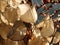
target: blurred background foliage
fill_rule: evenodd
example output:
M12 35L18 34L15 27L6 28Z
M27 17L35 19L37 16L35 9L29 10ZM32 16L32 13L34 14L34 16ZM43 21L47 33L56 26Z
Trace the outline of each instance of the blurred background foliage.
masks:
M31 0L33 5L37 4L36 5L38 6L37 10L38 16L37 24L46 16L42 16L44 15L42 14L53 15L52 17L53 19L58 17L59 15L60 17L60 1L58 0L49 0L51 1L47 0Z

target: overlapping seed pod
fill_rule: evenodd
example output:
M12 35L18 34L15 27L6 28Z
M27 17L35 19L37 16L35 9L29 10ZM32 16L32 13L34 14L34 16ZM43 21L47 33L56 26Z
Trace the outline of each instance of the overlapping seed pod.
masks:
M21 15L25 15L23 14L27 15L25 14L30 8L31 7L27 4L21 4L19 5L18 6L18 11L17 9L18 16L18 20L20 20ZM24 7L23 8L23 6L24 6Z
M5 12L1 15L1 20L5 23L7 23L7 25L11 25L14 24L14 23L17 19L18 17L17 10L13 8L10 7L6 7L6 8Z
M4 12L6 7L8 4L7 5L7 0L0 0L0 9L3 13Z
M37 19L37 13L35 7L34 5L32 9L30 7L28 11L27 9L27 12L23 15L21 16L21 20L25 22L31 23L35 23Z
M56 45L60 45L60 42L59 41L60 41L60 32L59 32L60 30L57 30L57 28L60 28L60 25L59 25L60 23L58 23L60 19L59 15L60 15L60 3L59 3L60 1L59 0L43 0L43 3L42 4L39 2L39 0L37 0L36 4L39 6L42 6L35 9L35 6L33 6L35 3L36 0L34 0L32 1L32 5L30 4L31 0L0 0L0 3L1 5L0 5L0 36L2 36L0 37L1 39L3 38L3 41L2 42L4 42L5 41L5 44L4 45L26 45L24 42L24 40L23 39L27 38L25 37L26 33L28 33L29 34L29 37L27 37L32 39L29 39L29 41L26 41L28 44L27 45L49 45L49 43L52 43L52 45L56 44ZM27 31L27 28L26 27L27 24L26 25L23 23L24 21L25 23L35 23L37 19L37 12L38 12L41 17L38 18L38 20L43 20L39 24L36 25L32 24L37 27L33 27L34 29L32 31L33 34L32 34L32 37L30 36L30 32L26 32ZM44 15L44 14L49 14L54 16L51 16L51 19L50 16ZM56 25L56 31L54 30L54 26ZM53 23L53 20L55 21L55 20L58 20L56 23L55 22ZM38 5L38 3L42 5ZM44 18L44 16L48 16ZM56 32L55 34L54 34L54 31ZM36 12L36 9L37 9L37 12ZM19 20L19 21L16 21L16 20ZM22 20L23 22L20 22ZM40 0L42 2L42 0ZM42 14L43 16L41 16ZM41 18L41 19L39 19L39 18ZM56 24L54 25L54 23ZM7 39L7 37L9 38ZM57 44L58 42L59 44ZM31 5L31 8L30 5ZM9 1L7 2L7 1ZM58 17L56 18L56 17ZM30 27L29 28L30 29ZM56 35L54 36L54 35ZM1 38L1 37L3 37ZM0 41L2 41L0 40ZM18 41L20 41L18 42ZM1 42L0 43L1 44ZM33 3L34 3L34 4ZM41 18L42 17L42 18ZM44 18L44 19L43 19ZM10 26L11 25L11 26ZM11 27L12 26L12 27ZM11 27L11 28L10 28ZM39 30L40 29L40 30ZM57 32L56 31L57 31ZM51 36L52 35L52 36Z
M37 12L36 12L35 6L31 9L31 7L28 4L22 4L17 7L19 8L20 12L18 12L18 14L23 22L24 21L24 22L33 23L36 22L37 19ZM19 14L19 13L21 13ZM24 6L24 7L23 7ZM21 16L20 15L21 15Z
M7 39L6 41L5 39L4 45L17 45L16 42L18 41L13 41L9 39Z
M48 19L44 21L44 26L41 31L42 36L46 36L45 37L47 36L51 36L54 32L54 25L52 19L49 18L51 17L47 17ZM45 33L45 31L46 31L46 32Z
M1 35L3 39L7 39L7 35L9 31L9 28L12 27L3 23L1 23L0 26L0 35Z
M55 44L59 42L60 40L60 32L56 32L55 35L54 39L53 40L54 45Z
M12 27L7 35L8 38L14 41L20 41L24 39L24 37L26 34L27 29L26 28L23 22L19 21L18 21L14 23L13 27Z
M29 40L29 41L28 45L49 45L49 42L46 40L40 37L38 37L36 38L32 40L33 39Z
M39 27L39 25L43 28L41 30L41 34L43 37L47 37L52 35L54 31L54 25L52 19L48 16L44 18L43 21L43 22L36 26ZM42 24L44 25L41 25Z

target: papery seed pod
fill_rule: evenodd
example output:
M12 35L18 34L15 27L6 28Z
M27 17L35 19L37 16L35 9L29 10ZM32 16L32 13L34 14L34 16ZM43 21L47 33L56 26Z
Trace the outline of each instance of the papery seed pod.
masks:
M54 24L52 20L53 19L49 19L51 18L49 17L50 18L46 17L44 22L44 26L41 31L42 36L46 36L44 37L49 36L51 36L53 34L54 30Z
M56 32L55 36L53 40L54 45L55 44L59 42L60 40L60 32Z
M1 21L8 25L8 22L2 14L1 15Z
M42 38L41 40L39 36L38 38L32 39L34 40L29 40L28 45L41 45L42 41Z
M41 25L42 29L41 30L41 34L43 37L47 37L52 35L54 31L54 24L51 18L49 17L51 16L49 16L45 17L42 21L43 21L42 26L40 23L38 26L38 28L40 24Z
M0 26L0 34L3 39L7 39L7 35L9 31L9 28L12 27L3 23L1 23Z
M19 41L13 41L9 39L5 40L5 41L4 45L15 45L17 44L15 43Z
M20 5L18 5L18 9L20 9L17 12L19 17L18 18L19 21L20 19L25 22L32 23L36 22L37 19L37 12L36 12L35 6L33 6L33 8L31 9L31 7L28 4L20 4ZM19 18L21 18L19 19ZM29 18L28 18L29 17Z
M30 7L29 10L25 11L27 12L21 16L21 20L28 23L35 23L36 22L38 17L37 18L37 13L35 7L34 5L32 9Z
M18 11L17 9L18 16L18 20L20 20L20 16L25 14L30 8L31 7L27 4L22 4L18 5Z
M0 9L3 13L4 12L7 5L7 0L0 0Z
M19 41L23 40L26 34L26 30L27 30L23 22L20 21L16 21L13 26L10 30L7 36L7 38L8 38L14 41Z
M14 23L18 18L17 10L9 7L6 7L6 9L4 13L3 14L2 16L1 14L1 18L4 23L8 23L8 25L13 24L14 24Z
M34 38L33 40L29 40L29 41L28 45L49 45L49 43L47 41L40 37L36 37L38 38Z

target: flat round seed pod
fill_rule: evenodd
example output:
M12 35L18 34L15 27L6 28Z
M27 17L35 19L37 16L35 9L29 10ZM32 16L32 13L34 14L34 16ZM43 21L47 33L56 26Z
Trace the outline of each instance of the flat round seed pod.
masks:
M21 8L19 7L21 10L20 12L24 10L26 11L21 13L21 17L20 17L22 21L29 23L33 23L36 22L37 18L37 13L34 5L32 9L31 9L29 5L25 4L21 5ZM22 5L24 8L22 10ZM28 7L29 7L29 8L28 9ZM27 8L27 9L26 10L26 8Z
M42 41L42 38L41 40L39 36L38 38L32 39L34 40L29 40L28 45L41 45Z
M44 25L41 31L41 35L44 37L47 37L52 35L54 31L54 25L52 19L51 20L49 16L45 18L44 21Z
M22 41L24 40L20 41L19 40L18 45L25 45L24 41Z
M3 39L7 39L7 35L9 31L9 28L12 27L3 23L1 23L0 26L0 35L1 35Z
M16 22L15 22L13 26L10 30L7 36L8 38L14 41L19 41L23 40L26 34L26 30L27 30L24 24L22 23L24 22L18 21Z
M4 12L7 5L7 0L0 0L0 9L3 13Z
M4 45L16 45L16 42L9 39L5 40L5 41Z
M18 11L17 9L18 16L18 20L20 20L20 16L25 14L30 8L31 7L27 4L22 4L18 5Z
M29 41L28 45L49 45L49 43L45 40L42 38L39 37L32 40L29 40Z
M60 40L60 32L56 32L55 36L53 40L54 45L55 44L59 42Z
M4 20L8 20L7 21L9 24L11 23L14 23L17 19L18 17L17 10L10 7L6 7L6 9L2 16L1 17L3 16L5 18L3 19L2 20L6 19ZM5 21L3 21L3 22L4 22Z
M18 6L18 7L20 11L20 15L24 15L30 8L31 7L27 4L21 4L19 5Z

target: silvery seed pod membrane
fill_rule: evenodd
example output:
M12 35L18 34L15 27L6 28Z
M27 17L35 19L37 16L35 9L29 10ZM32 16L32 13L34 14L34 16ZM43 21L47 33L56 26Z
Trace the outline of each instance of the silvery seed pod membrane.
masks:
M31 7L27 4L20 4L19 3L17 12L18 14L18 20L20 20L20 16L25 14L30 8Z
M29 41L28 45L48 45L50 44L46 41L43 41L45 40L39 37L36 38L32 40L29 40Z
M7 5L7 0L0 0L0 8L1 12L4 12Z
M20 17L22 21L29 23L33 23L36 22L37 18L37 13L34 5L32 9L31 9L29 5L25 4L23 4L20 6L18 7L22 10L20 11L21 13L21 17ZM22 7L23 5L23 9ZM24 12L24 10L25 10L25 11Z
M18 17L17 10L13 8L9 7L8 8L7 6L5 11L1 16L2 21L5 23L12 24L10 23L14 24L14 23L17 19Z
M52 19L48 16L44 18L43 21L44 22L43 25L41 32L41 34L43 37L47 37L52 35L54 31L54 25Z
M60 32L56 32L55 36L53 40L54 45L55 44L59 42L60 40Z
M9 31L9 28L12 27L3 23L1 23L0 26L0 35L1 35L3 39L7 39L7 35Z
M16 41L13 41L9 39L5 40L5 41L4 45L16 45Z
M38 38L32 39L34 40L29 40L29 41L28 45L41 45L42 41L42 38L41 40L39 36Z
M26 34L27 29L26 28L24 24L22 22L18 21L19 22L15 22L17 23L13 25L13 26L10 30L7 36L8 38L14 41L19 41L23 40Z
M18 45L25 45L24 41L22 41L24 40L20 41L19 40Z

